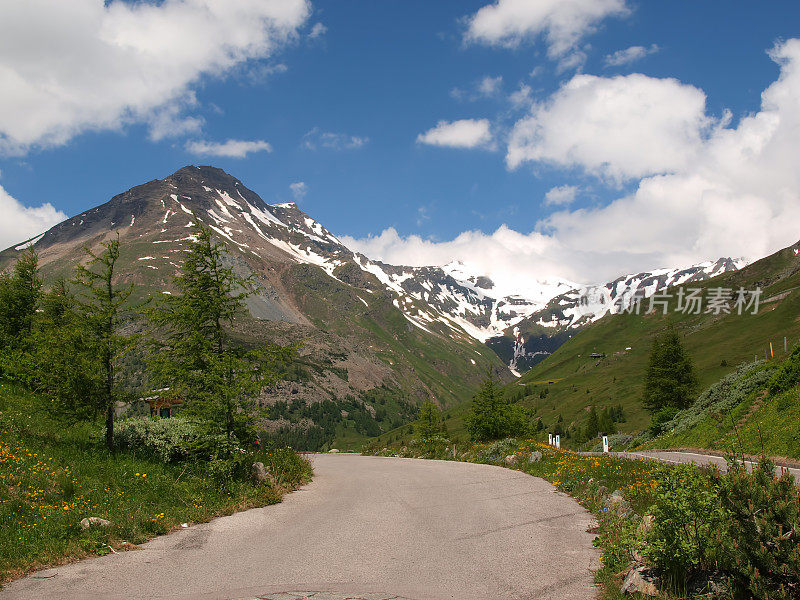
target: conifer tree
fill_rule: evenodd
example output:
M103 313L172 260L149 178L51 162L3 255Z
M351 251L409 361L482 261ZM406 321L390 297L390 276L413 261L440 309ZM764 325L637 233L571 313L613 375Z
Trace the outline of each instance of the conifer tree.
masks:
M500 439L505 435L507 428L507 406L503 398L491 367L489 368L478 393L473 399L471 410L466 417L465 422L467 430L472 439L482 441Z
M427 400L419 407L419 412L417 432L417 437L422 441L427 441L442 433L441 426L441 412L431 400Z
M90 258L87 264L76 266L76 283L84 289L78 308L86 322L96 355L99 359L103 383L97 405L105 414L105 443L110 452L114 450L114 405L119 396L116 384L116 367L122 352L129 347L131 338L120 333L124 315L124 305L133 291L133 286L120 287L116 282L116 268L120 255L120 243L118 239L103 243L104 251L98 255L88 248L84 250Z
M671 329L654 339L646 374L643 397L643 403L646 409L654 414L666 408L677 410L688 407L693 402L693 395L697 385L697 378L694 371L692 360L685 350L677 332Z
M18 348L31 333L34 319L40 298L42 282L38 274L38 255L32 246L28 246L23 252L15 264L11 273L5 272L0 274L0 342L5 348L10 349Z
M288 362L296 350L294 346L267 346L249 351L235 343L230 334L234 321L243 314L248 282L224 264L223 247L213 240L212 230L197 220L193 232L195 238L184 252L180 273L173 280L177 293L164 298L150 313L151 320L157 328L155 339L160 340L148 361L159 381L170 388L170 394L185 401L184 411L196 421L210 441L221 436L225 441L224 453L229 454L236 442L246 443L255 439L254 421L255 395L266 385L277 378L277 366ZM208 447L209 452L219 450Z
M594 438L598 435L600 428L600 424L598 414L595 406L592 406L590 410L587 422L585 429L585 437L588 441Z

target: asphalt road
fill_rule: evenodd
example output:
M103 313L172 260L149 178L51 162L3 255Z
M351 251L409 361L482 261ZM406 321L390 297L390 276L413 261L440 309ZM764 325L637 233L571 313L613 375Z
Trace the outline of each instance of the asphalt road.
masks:
M588 599L596 597L591 570L598 567L599 552L592 548L592 516L569 497L556 491L547 482L510 469L469 463L340 455L314 455L314 482L287 496L280 505L246 511L157 538L139 550L107 556L39 572L10 584L0 594L1 600L24 599L128 598L223 599L261 596L296 590L340 592L345 595L317 595L331 598L350 594L368 598L399 596L417 600Z
M619 456L636 459L657 460L672 463L692 463L700 465L717 465L722 471L726 471L727 462L725 458L717 456L681 451L642 451L638 452L629 452L613 453ZM796 468L776 467L776 472L780 475L783 470L787 470L794 475L796 483L800 484L800 469ZM757 463L747 460L743 462L750 472Z

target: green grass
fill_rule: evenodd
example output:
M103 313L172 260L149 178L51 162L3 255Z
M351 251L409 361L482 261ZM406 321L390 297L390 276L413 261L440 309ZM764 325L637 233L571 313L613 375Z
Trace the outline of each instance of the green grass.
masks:
M775 355L769 362L776 362L784 358L784 335L788 338L790 346L800 338L800 288L800 259L788 248L738 271L725 274L708 281L684 286L708 289L717 287L754 289L757 285L763 289L762 301L783 291L793 290L785 299L761 304L758 315L715 315L711 314L689 315L678 313L644 315L626 314L608 316L578 333L549 357L508 387L527 384L533 386L533 393L522 400L523 404L536 410L548 426L560 415L564 417L565 427L584 424L589 406L601 408L622 404L628 421L620 426L623 432L635 432L646 428L650 417L641 405L643 380L653 337L671 326L681 334L686 347L694 361L702 391L744 362L752 362L755 355L764 360L764 352L772 341ZM606 353L606 358L599 361L587 357L593 352ZM543 400L537 394L546 387L549 393Z
M168 464L122 452L112 455L102 445L102 432L91 424L68 425L51 419L41 408L40 399L8 384L0 384L0 523L0 584L35 569L93 555L130 548L155 536L180 527L182 523L197 523L245 509L279 502L284 493L306 481L311 475L310 465L291 450L267 450L256 455L276 476L276 483L255 488L249 482L234 482L224 488L217 485L199 464ZM80 519L96 515L112 522L109 528L80 529Z

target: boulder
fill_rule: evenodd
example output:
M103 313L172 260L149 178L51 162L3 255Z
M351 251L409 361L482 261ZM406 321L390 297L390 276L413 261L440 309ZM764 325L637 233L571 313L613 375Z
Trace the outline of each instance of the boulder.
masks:
M718 597L729 596L729 580L724 574L717 571L701 571L695 573L689 580L687 586L687 594L691 596L705 596Z
M505 457L504 462L509 466L517 464L517 456L513 455L509 455Z
M643 565L635 565L628 573L622 585L620 590L623 594L630 595L637 593L653 597L658 597L663 596L658 587L659 579L655 571Z
M102 527L107 527L111 526L111 522L107 520L97 517L93 516L91 517L85 518L80 521L80 525L82 529L88 529L93 526Z
M654 517L651 515L645 515L640 523L637 528L637 534L640 536L646 536L652 528L654 520Z
M541 461L543 457L543 453L539 451L535 451L530 453L529 460L528 458L529 463L537 463Z
M603 505L607 510L611 510L622 516L630 514L631 510L630 504L624 498L620 490L617 490L603 500Z
M267 482L269 479L267 472L263 463L259 462L254 462L251 468L251 479L254 486L259 486Z

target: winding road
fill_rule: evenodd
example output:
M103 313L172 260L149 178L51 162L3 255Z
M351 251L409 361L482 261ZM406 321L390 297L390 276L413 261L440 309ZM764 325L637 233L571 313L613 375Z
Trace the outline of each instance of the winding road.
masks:
M96 558L40 572L9 584L0 594L0 599L223 599L260 597L290 599L310 596L317 599L362 598L373 600L400 598L419 600L591 599L597 596L591 571L599 566L599 552L592 547L592 516L569 497L554 490L547 482L511 469L469 463L340 455L313 455L314 482L289 495L278 505L247 511L163 536L143 545L141 550Z

